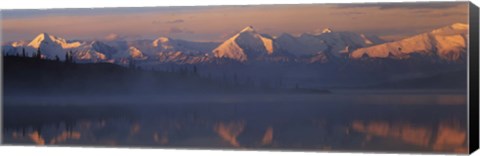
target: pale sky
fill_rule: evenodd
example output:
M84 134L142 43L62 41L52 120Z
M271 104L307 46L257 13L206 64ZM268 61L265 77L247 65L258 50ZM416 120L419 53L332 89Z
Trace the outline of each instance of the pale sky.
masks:
M152 39L162 36L195 41L222 41L247 26L251 25L259 32L274 35L278 35L282 33L289 33L296 35L303 33L314 33L327 27L335 31L349 31L373 35L377 35L386 39L398 39L458 22L468 23L468 2L434 2L424 3L383 3L349 4L271 5L227 6L205 6L171 7L127 8L64 9L32 10L1 10L2 18L2 33L4 41L30 40L40 33L44 32L68 39L95 39L116 38L139 39Z

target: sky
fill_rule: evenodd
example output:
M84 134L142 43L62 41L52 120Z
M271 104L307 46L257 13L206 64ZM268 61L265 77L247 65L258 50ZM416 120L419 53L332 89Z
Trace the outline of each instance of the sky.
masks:
M45 32L49 34L68 39L94 39L101 40L124 39L152 39L163 36L194 41L211 42L220 42L230 37L247 26L253 26L258 32L273 35L279 35L286 32L295 35L303 33L316 33L328 27L334 31L349 31L371 35L375 35L388 40L396 40L458 22L468 23L468 2L420 2L418 3L362 3L340 4L258 5L230 6L146 7L140 8L108 8L74 9L12 10L1 10L1 25L3 42L23 40L31 40L40 33Z

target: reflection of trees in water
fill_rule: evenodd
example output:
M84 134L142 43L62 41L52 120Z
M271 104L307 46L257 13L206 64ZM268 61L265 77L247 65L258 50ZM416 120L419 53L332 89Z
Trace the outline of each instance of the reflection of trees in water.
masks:
M403 122L394 123L383 121L375 121L365 122L356 120L358 121L352 121L351 126L353 130L358 132L365 133L367 142L371 140L371 136L374 136L382 138L392 138L400 140L406 143L414 145L431 149L435 151L448 152L456 152L463 153L467 152L466 141L466 132L465 128L462 128L458 122L452 121L443 121L437 124L439 126L433 126L415 125L408 123L401 123Z

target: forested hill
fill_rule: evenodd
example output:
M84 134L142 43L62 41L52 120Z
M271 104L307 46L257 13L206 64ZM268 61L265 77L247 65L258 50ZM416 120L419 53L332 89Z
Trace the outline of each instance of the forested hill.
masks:
M178 92L185 93L208 92L217 92L229 88L206 78L202 78L194 72L173 72L151 71L134 68L125 67L109 63L95 63L79 64L71 62L59 61L17 56L3 56L4 74L4 94L31 94L35 95L50 94L124 94L165 93L174 93Z
M303 88L277 88L269 86L257 86L253 83L231 81L227 80L216 80L207 76L200 76L195 65L189 69L184 67L171 71L156 71L149 69L140 69L134 65L127 67L109 63L76 63L69 61L52 60L42 59L35 57L9 56L3 56L4 74L4 95L76 95L133 94L178 94L239 93L251 93L288 92L315 93L326 93L329 91Z

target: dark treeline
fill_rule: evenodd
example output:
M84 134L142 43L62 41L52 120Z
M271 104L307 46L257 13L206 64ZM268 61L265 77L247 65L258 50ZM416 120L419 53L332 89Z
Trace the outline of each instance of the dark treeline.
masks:
M76 63L72 57L71 52L67 52L63 62L57 57L53 59L45 59L41 57L41 51L37 51L37 55L32 56L6 55L3 57L4 63L4 93L7 95L11 94L16 95L37 95L50 94L54 95L69 94L81 95L86 94L163 94L212 93L240 93L289 91L300 92L325 92L321 90L304 90L292 88L282 89L281 82L266 82L255 85L252 78L244 80L240 80L237 75L229 76L225 76L223 80L219 80L208 76L200 75L199 70L197 66L187 67L182 67L168 71L159 71L152 69L144 69L136 65L134 60L130 60L128 67L118 65L110 63Z
M62 61L41 59L37 57L4 56L4 80L5 94L46 94L50 93L57 94L67 93L80 94L97 94L152 93L182 92L186 93L191 92L215 91L220 89L214 83L205 80L199 77L186 76L179 74L156 71L145 71L134 68L129 68L109 63L86 63L78 64L69 59Z
M42 51L38 50L34 55L27 56L24 52L11 55L4 55L5 94L19 93L24 94L35 94L56 92L61 93L103 94L138 93L149 93L153 94L162 93L215 93L242 92L247 93L270 92L292 92L325 93L327 89L466 89L466 62L442 62L442 60L433 60L428 56L412 56L408 59L365 59L356 60L332 59L325 63L319 64L309 64L281 63L277 64L257 63L237 64L233 63L219 64L160 64L154 65L128 58L126 66L109 63L77 63L70 52L66 52L64 58L57 56L49 59L42 57Z

